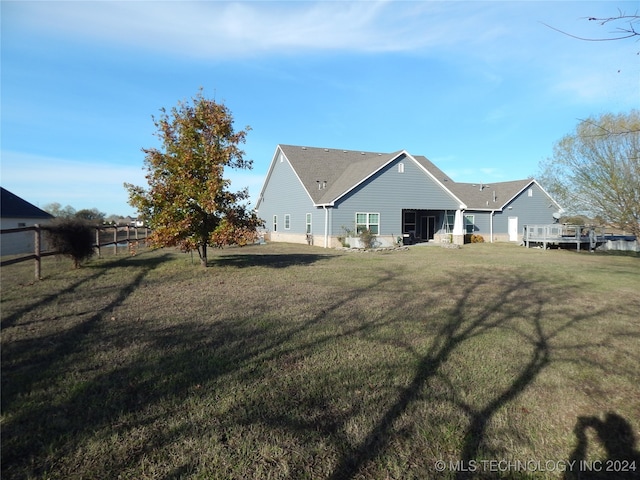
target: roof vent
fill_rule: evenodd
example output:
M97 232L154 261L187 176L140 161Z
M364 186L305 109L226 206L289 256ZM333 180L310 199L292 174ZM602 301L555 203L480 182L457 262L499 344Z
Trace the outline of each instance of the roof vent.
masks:
M302 149L304 150L308 150L306 149L308 148L303 146Z
M327 148L325 148L324 151L327 152L330 150Z
M365 152L361 152L361 155L365 155Z

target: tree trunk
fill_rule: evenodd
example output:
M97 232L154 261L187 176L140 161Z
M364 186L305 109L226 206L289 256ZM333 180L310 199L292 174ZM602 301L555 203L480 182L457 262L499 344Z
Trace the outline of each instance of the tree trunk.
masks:
M208 244L204 243L200 246L199 250L200 258L200 265L203 267L207 267L207 245Z

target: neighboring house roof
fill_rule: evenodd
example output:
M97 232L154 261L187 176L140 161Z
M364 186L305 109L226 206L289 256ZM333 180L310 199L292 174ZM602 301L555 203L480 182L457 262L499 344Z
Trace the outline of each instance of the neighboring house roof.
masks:
M476 210L501 210L519 194L533 183L537 183L534 179L530 179L484 184L457 183L424 156L414 156L403 150L390 153L384 153L285 145L279 145L276 151L281 150L291 165L295 173L315 205L330 205L373 175L383 167L403 154L420 165L426 173L442 186L444 190L461 203L464 208ZM322 188L318 185L326 183Z
M50 214L12 193L4 188L0 187L1 192L0 201L0 216L3 218L52 218L54 217Z

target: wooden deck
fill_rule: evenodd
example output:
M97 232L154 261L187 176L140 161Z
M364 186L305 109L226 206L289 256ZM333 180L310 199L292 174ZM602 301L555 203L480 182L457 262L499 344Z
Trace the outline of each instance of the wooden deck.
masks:
M550 225L525 225L523 228L523 241L526 247L559 248L569 248L574 247L578 250L585 249L594 250L599 246L606 242L604 228L591 226L581 225L548 224Z

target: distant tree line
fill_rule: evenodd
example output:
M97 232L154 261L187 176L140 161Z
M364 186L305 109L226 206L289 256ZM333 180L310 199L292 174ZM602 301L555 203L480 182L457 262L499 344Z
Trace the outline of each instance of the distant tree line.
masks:
M57 202L47 204L42 209L57 218L68 219L78 219L87 221L94 224L108 224L113 225L122 224L127 217L113 214L108 216L103 212L99 211L97 208L76 210L72 206L68 205L64 206Z

